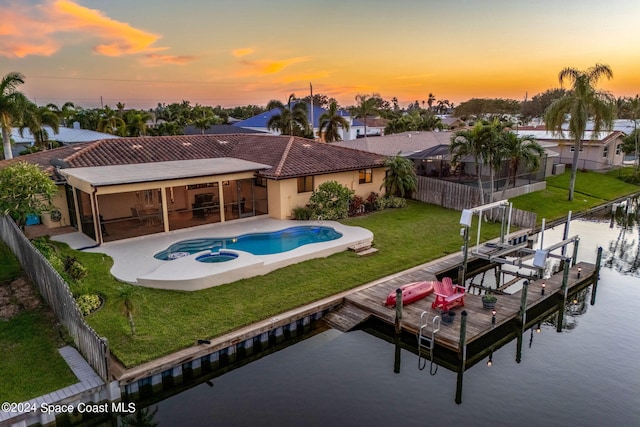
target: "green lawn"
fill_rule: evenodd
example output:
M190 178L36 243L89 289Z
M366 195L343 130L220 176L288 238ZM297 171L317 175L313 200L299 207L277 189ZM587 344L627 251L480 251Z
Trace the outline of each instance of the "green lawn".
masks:
M21 402L56 390L75 383L78 381L56 349L63 344L54 325L53 315L46 307L34 310L24 311L9 320L0 320L0 353L2 360L0 364L0 400L5 401ZM5 286L21 274L20 266L10 250L0 240L0 286Z
M621 173L617 171L607 174L592 172L582 172L578 171L577 175L573 201L568 201L568 191L570 176L570 172L568 171L561 175L549 177L547 181L547 188L542 191L531 193L514 198L510 200L515 208L530 211L537 213L537 223L540 224L542 219L552 220L566 217L569 210L575 213L587 210L605 203L610 200L614 200L640 191L640 186L626 183L616 177Z

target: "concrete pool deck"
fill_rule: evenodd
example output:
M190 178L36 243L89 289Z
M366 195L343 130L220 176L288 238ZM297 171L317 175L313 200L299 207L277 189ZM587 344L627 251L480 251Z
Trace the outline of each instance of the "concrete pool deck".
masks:
M313 221L279 220L269 218L256 217L227 223L219 223L165 233L106 243L95 247L89 247L88 239L80 233L73 233L56 236L51 239L67 243L72 248L109 255L115 260L111 272L118 280L147 287L178 290L198 290L233 282L245 278L263 275L280 268L310 259L325 257L346 250L351 247L373 242L373 233L361 227L346 226L334 221ZM291 251L268 255L254 255L247 252L228 249L223 251L238 254L238 258L227 262L213 263L198 262L194 258L210 251L205 251L169 261L154 259L155 254L182 240L208 238L229 238L251 233L261 233L282 230L287 228L306 225L331 227L342 234L341 238L331 241L304 245Z

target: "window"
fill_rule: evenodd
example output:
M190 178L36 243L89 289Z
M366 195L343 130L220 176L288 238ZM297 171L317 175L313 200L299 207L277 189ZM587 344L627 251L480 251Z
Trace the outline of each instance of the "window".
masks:
M604 146L603 149L603 156L601 157L605 158L609 158L608 157L609 146Z
M255 180L255 186L260 187L267 187L267 179L264 177L256 177Z
M371 183L372 181L372 170L373 169L369 168L367 169L363 169L359 170L359 182L360 184L367 183Z
M313 176L306 176L302 177L298 177L297 179L297 183L298 193L311 192L313 191Z
M573 145L570 147L570 151L573 152L575 151L575 147ZM581 152L585 151L584 150L584 148L581 144L580 151Z
M622 151L622 144L618 144L616 147L616 151L615 152L616 156L620 155Z

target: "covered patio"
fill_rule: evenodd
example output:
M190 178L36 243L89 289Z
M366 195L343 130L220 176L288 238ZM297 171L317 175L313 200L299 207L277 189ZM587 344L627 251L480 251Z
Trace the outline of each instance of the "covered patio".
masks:
M218 223L249 217L268 214L268 204L266 182L257 176L260 171L272 166L233 158L215 158L151 163L65 169L60 171L67 181L67 197L72 225L98 244L124 239L183 229L200 225Z

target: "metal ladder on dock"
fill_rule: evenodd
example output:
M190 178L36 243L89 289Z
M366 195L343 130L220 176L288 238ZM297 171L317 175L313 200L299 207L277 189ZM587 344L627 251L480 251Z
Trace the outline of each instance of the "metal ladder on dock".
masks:
M435 346L435 338L436 334L440 329L441 320L440 316L434 316L431 325L431 335L430 337L425 334L426 330L428 327L427 311L422 311L420 318L420 327L418 335L418 352L419 360L418 358L419 369L422 370L426 367L426 358L422 356L424 350L428 352L428 358L431 362L430 371L431 375L435 375L437 371L437 364L435 364L435 370L433 369L434 365L433 356L433 350Z

